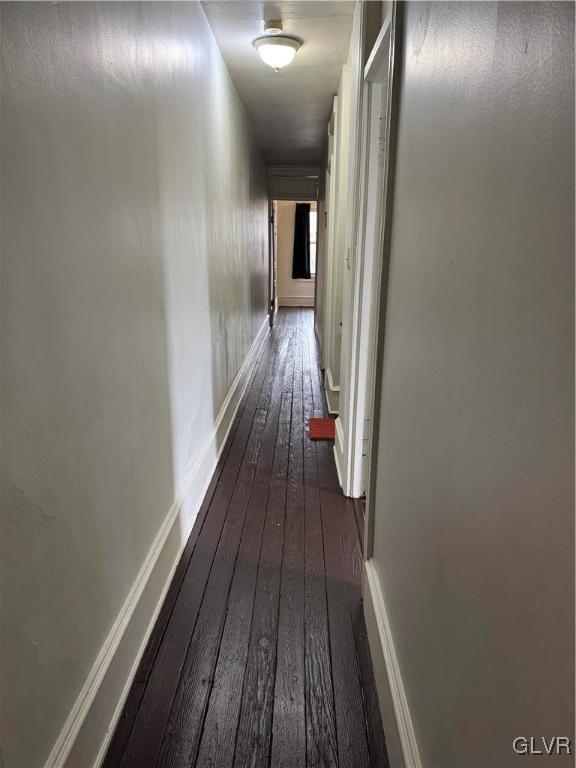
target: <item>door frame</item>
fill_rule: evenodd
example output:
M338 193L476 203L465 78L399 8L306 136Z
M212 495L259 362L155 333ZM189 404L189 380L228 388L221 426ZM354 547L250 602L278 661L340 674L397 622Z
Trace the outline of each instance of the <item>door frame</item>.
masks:
M330 355L333 334L331 329L334 259L334 253L335 249L334 238L335 221L337 212L336 206L337 198L337 180L338 164L337 160L338 142L338 114L339 104L338 95L334 95L327 133L327 160L325 174L325 215L327 223L325 234L323 273L324 289L323 298L322 343L320 351L321 367L325 372L329 367Z
M275 214L274 207L275 201L290 201L313 200L318 204L319 200L319 180L321 170L319 166L267 166L268 229L268 308L269 324L272 328L277 307L277 287L274 272L276 260L275 221ZM283 185L280 189L277 185L278 181Z
M394 0L391 8L388 83L387 92L386 161L386 175L383 188L382 235L377 304L373 308L372 322L374 331L372 340L371 355L372 377L369 394L372 424L366 457L366 508L364 538L364 559L367 566L373 555L375 509L374 511L375 470L379 443L380 399L376 396L382 386L388 293L389 263L393 206L396 141L400 93L401 67L400 42L402 19L402 10L398 3Z
M371 448L376 360L376 341L379 318L384 310L382 299L386 295L382 290L383 274L388 270L384 263L384 225L386 214L386 193L388 182L392 79L394 72L394 38L396 2L389 5L376 40L364 67L362 79L362 100L360 137L357 148L360 190L354 246L356 255L351 276L346 344L343 353L344 366L348 373L345 392L346 424L340 430L340 459L343 491L348 496L358 498L368 491L369 460ZM377 89L383 94L376 114L372 111L378 94ZM378 200L373 199L375 185ZM369 535L365 540L368 546L370 541ZM372 175L375 166L378 174ZM369 517L367 504L366 522Z
M276 253L275 222L275 215L274 202L268 195L268 223L269 253L268 284L268 314L269 326L272 327L274 323L274 318L276 311L276 284L275 275Z

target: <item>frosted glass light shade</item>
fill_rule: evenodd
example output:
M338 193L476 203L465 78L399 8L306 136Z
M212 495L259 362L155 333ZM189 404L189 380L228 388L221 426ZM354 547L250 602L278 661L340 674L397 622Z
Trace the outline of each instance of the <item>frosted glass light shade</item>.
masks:
M255 40L254 44L263 62L277 71L291 63L294 58L296 53L300 46L300 42L293 38L282 36L276 36L274 37L262 37Z

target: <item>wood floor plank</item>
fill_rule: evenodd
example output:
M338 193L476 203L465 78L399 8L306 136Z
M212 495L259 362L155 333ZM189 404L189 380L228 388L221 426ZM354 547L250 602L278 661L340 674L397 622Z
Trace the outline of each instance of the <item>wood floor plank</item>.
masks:
M268 484L255 484L234 575L224 630L200 745L196 766L204 768L228 768L233 764L236 735L242 695L242 689L250 632L257 574L268 494Z
M227 461L221 475L211 503L209 513L199 536L179 594L159 649L129 738L120 765L124 767L144 768L155 764L197 616L205 587L237 479L251 442L260 440L259 424L253 429L256 408L275 362L275 357L272 353L269 365L263 367L249 396L248 403L233 441Z
M365 712L353 631L353 619L361 609L361 587L362 559L356 523L352 503L343 496L338 482L331 442L323 441L316 444L320 493L320 504L326 574L326 583L330 636L330 648L335 709L338 759L341 768L370 768ZM317 366L311 365L312 383L315 408L325 402ZM309 335L311 359L317 354L315 340Z
M173 578L143 655L141 659L121 715L107 751L102 768L116 768L120 763L136 718L157 653L171 615L199 535L224 467L227 462L234 439L240 425L251 394L255 391L260 392L262 377L270 360L270 348L266 346L255 363L242 398L225 446L214 473L191 532L175 571Z
M287 482L286 477L287 471L292 398L291 390L285 390L292 377L293 361L286 366L286 383L282 398L278 437L275 450L258 573L251 631L244 680L242 700L233 765L237 768L267 768L269 764L277 642L278 608Z
M320 509L320 494L318 480L316 444L306 436L304 447L305 544L305 655L306 699L307 765L311 768L331 768L338 765L335 713L333 693L323 543ZM303 407L306 420L314 414L314 388L312 367L313 363L309 347L310 341L307 333L303 347L304 360L303 379Z
M296 331L291 424L287 484L284 538L281 578L276 673L272 734L271 768L306 768L305 675L304 606L304 461L303 453L304 423L302 391L302 333L300 328Z
M159 650L139 712L121 764L137 768L155 764L190 642L191 634L197 618L205 587L228 511L228 500L216 499L220 487L215 494L216 504L212 504L208 518L200 536L166 632ZM248 481L253 455L258 452L265 421L265 411L259 410L256 414L238 477L238 492L242 493L243 487Z
M134 681L131 687L119 718L113 735L107 750L105 758L103 762L103 768L116 768L119 764L122 758L124 751L135 721L146 686L145 682Z
M361 610L356 617L354 628L354 634L364 702L371 768L390 768L382 722L380 714L378 698L369 646L366 626L363 613Z
M258 408L263 420L263 437L257 451L243 467L245 477L234 493L203 599L202 604L187 654L157 763L158 767L193 765L196 759L220 644L231 583L255 476L258 467L262 476L269 478L279 418L281 417L280 399L284 382L285 355L289 354L289 336L283 340L283 353L278 359L278 365L275 370L271 390L264 389L259 405L267 407Z
M229 508L197 619L181 673L159 755L156 763L157 767L193 765L202 727L205 703L211 687L211 676L218 652L220 628L224 618L229 589L251 489L267 413L264 409L258 409L255 421L260 439L247 448L247 456Z
M348 505L339 488L334 488L334 479L332 471L333 458L330 445L323 443L317 446L320 487L320 500L324 545L334 694L339 763L342 768L370 768L370 761L363 698L353 632L353 618L361 609L361 555L356 523L352 506Z
M363 618L361 600L362 555L354 503L341 495L330 442L311 442L306 431L306 419L327 414L311 310L296 308L279 311L244 395L230 435L145 652L106 757L105 768L209 768L389 768Z
M219 460L198 514L193 528L176 569L168 592L149 642L142 658L135 680L141 682L147 682L154 659L178 594L205 518L229 455L236 432L239 426L247 403L259 370L259 362L254 367L242 399L226 445Z
M274 443L280 414L278 410L268 424L271 429L267 447L262 450L263 458L258 469L249 506L246 526L235 570L221 646L197 761L197 766L216 766L226 768L233 763L237 727L241 708L242 686L247 657L258 565L275 448ZM282 401L277 392L272 392L272 401L279 405ZM281 383L284 390L284 375Z

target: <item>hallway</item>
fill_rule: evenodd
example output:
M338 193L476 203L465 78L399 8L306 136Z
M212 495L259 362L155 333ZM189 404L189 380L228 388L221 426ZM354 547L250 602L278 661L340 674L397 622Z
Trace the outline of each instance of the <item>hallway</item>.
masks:
M0 254L0 445L0 768L529 768L574 766L575 445L574 440L575 6L572 2L415 2L411 0L199 0L155 2L0 2ZM310 441L309 418L329 416L330 442Z
M309 417L326 413L313 328L313 309L282 309L256 363L226 445L136 675L105 760L105 768L157 766L373 766L388 765L361 609L362 556L353 503L341 495L330 443L311 443L304 427Z

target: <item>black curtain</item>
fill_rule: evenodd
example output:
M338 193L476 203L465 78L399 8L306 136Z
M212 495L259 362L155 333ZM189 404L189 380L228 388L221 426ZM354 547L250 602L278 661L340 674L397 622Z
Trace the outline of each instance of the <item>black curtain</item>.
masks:
M310 203L296 203L293 256L292 279L311 279L310 266L310 236L309 225Z

